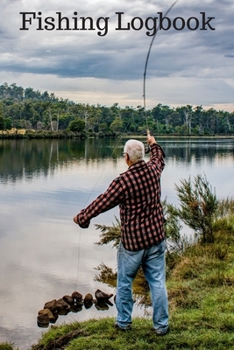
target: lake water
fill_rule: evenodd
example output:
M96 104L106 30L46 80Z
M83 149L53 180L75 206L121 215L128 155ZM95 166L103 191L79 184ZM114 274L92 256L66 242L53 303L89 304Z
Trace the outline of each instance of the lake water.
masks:
M89 140L0 140L0 289L1 310L0 315L0 342L8 341L23 349L29 348L31 344L36 343L44 329L37 327L37 314L47 301L69 295L75 290L83 294L89 293L93 294L98 288L109 293L114 292L113 288L93 280L97 272L94 268L103 262L114 269L116 268L116 250L111 245L102 247L94 244L99 240L99 233L93 224L111 224L118 215L118 207L93 219L89 229L83 230L73 223L72 218L94 198L106 189L111 180L127 169L122 154L124 141L87 139ZM166 154L166 166L162 176L162 199L166 198L169 203L178 204L175 186L183 179L201 174L205 175L219 197L233 196L234 188L234 139L167 139L158 139ZM77 313L70 313L66 316L60 316L56 324L115 315L117 311L114 306L105 311L99 311L94 307ZM135 306L134 315L140 315L143 311Z

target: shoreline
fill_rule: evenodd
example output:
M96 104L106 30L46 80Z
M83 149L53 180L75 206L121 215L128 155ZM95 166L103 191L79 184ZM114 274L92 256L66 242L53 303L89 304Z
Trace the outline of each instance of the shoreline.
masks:
M93 133L64 131L47 131L39 130L41 131L18 129L20 130L6 131L0 131L0 139L35 139L68 139L77 138L84 139L88 138L113 139L121 138L126 139L134 138L141 139L145 139L147 135L139 134L129 134L109 133L103 134L97 133ZM202 139L200 140L209 139L234 139L234 134L228 134L222 135L224 134L210 135L187 135L165 134L157 134L153 135L158 139L181 139L179 140L188 139Z

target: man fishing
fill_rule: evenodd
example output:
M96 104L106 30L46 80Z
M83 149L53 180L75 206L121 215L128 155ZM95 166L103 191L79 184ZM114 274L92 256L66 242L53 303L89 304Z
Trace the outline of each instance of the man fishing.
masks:
M162 207L160 200L161 196L160 177L165 165L164 160L165 155L162 149L157 143L155 138L147 131L147 142L150 147L150 161L144 162L144 144L137 140L128 140L124 146L124 156L128 169L113 180L105 192L101 194L88 206L73 218L74 222L83 228L88 228L92 218L118 205L120 210L121 232L121 240L118 250L117 258L118 266L116 299L117 315L115 327L124 331L131 329L132 320L131 316L133 307L132 283L140 267L142 267L145 276L150 288L151 298L153 309L153 325L157 335L164 335L168 333L168 301L165 283L165 251L166 247L164 227L164 219Z

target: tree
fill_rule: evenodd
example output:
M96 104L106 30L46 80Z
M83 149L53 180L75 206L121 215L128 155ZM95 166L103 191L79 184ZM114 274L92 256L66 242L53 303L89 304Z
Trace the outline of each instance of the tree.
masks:
M213 225L214 215L216 210L218 206L218 201L215 193L212 193L212 189L207 180L206 177L202 177L201 175L197 175L192 183L190 176L188 180L181 180L181 186L176 185L177 194L180 200L181 208L176 211L181 220L190 227L195 230L195 232L199 237L201 236L203 243L212 242L214 241L213 230Z
M0 116L0 130L4 130L4 120L2 116Z
M16 83L14 83L10 85L11 93L11 98L13 98L15 100L22 101L23 99L24 94L24 90L23 88L16 85Z
M71 122L70 123L68 129L75 132L83 132L85 129L85 121L80 118L77 118Z
M116 117L113 121L110 126L111 131L116 132L120 132L122 130L123 124L123 123L120 117Z
M194 118L196 125L194 125L194 126L196 130L199 135L202 134L203 134L202 120L203 112L203 108L200 104L200 106L196 106L194 112Z
M70 114L63 114L60 116L59 123L59 129L64 130L68 128L69 124L74 118L75 117Z
M108 127L106 122L101 122L103 123L100 123L99 127L99 131L103 133L109 132L108 131Z
M4 118L4 129L6 130L10 130L12 127L12 122L11 118Z

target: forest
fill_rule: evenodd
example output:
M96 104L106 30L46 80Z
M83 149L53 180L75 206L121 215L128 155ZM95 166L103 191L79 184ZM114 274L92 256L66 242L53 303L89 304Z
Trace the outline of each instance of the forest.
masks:
M208 136L219 135L234 135L234 112L229 112L221 110L218 111L212 108L206 110L200 105L195 107L190 105L173 108L167 105L160 104L150 109L145 109L141 106L134 107L130 106L121 107L116 103L109 107L99 104L95 105L76 103L70 100L56 97L54 93L42 92L29 87L25 88L18 86L14 83L10 85L5 82L0 88L0 130L9 130L13 128L30 130L59 132L60 131L67 131L87 133L102 137L115 134L144 134L147 126L152 132L158 135Z

